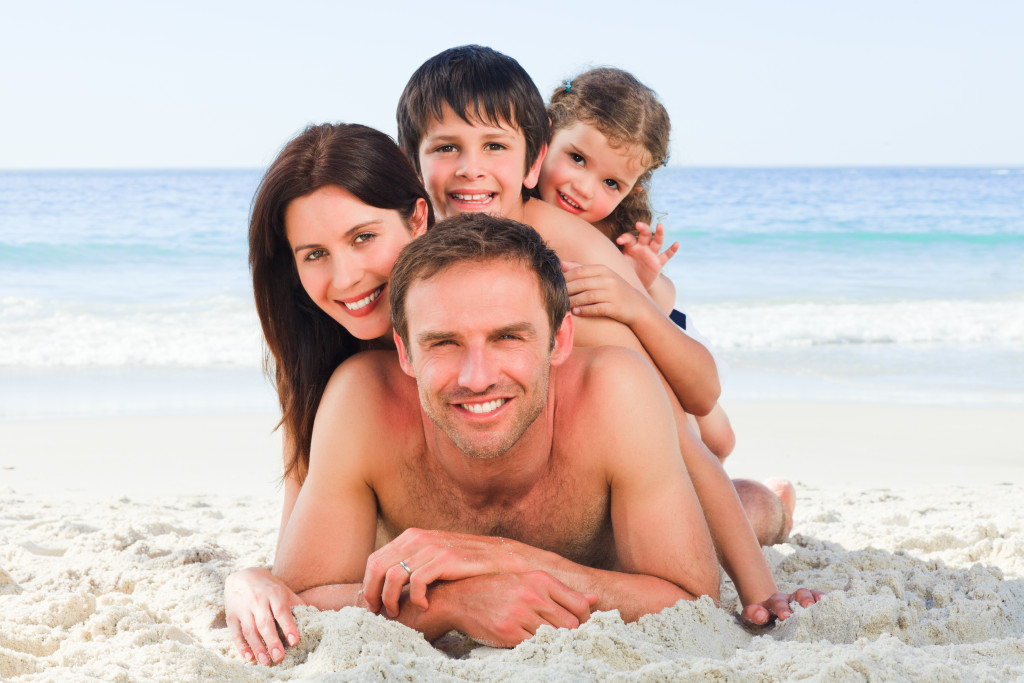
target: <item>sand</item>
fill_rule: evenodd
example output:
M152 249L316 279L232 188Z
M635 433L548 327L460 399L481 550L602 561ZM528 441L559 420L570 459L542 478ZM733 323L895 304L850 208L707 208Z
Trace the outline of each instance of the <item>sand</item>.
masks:
M224 624L222 593L225 575L240 567L271 563L279 513L279 494L273 483L280 463L272 415L211 416L0 422L0 680L15 681L452 680L901 680L922 681L1024 679L1024 449L1014 427L1024 423L1024 411L850 404L735 403L728 406L741 441L727 468L736 476L788 475L799 483L796 522L791 542L764 550L781 587L811 586L830 591L822 602L775 626L752 632L737 623L735 593L726 580L721 608L706 600L680 604L627 626L615 612L598 613L576 631L545 629L512 651L478 647L452 636L438 650L412 630L354 608L333 612L295 610L303 639L277 667L247 665L236 655Z

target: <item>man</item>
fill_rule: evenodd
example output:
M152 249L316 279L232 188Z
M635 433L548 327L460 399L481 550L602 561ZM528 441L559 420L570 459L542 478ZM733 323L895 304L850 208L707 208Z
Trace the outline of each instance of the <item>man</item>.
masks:
M511 646L531 636L542 624L571 628L587 620L592 609L618 609L627 622L685 599L718 594L718 570L712 542L680 454L671 409L652 366L631 351L609 347L572 350L572 320L558 258L530 227L486 214L468 214L442 222L404 249L393 270L389 285L398 354L368 351L340 366L324 394L313 435L310 468L278 550L274 573L306 602L325 610L360 604L402 621L432 639L454 628L488 644Z

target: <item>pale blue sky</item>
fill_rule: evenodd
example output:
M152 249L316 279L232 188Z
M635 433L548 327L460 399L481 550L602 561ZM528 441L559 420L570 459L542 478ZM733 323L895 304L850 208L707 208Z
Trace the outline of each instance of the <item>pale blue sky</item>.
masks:
M394 135L394 106L407 77L427 58L448 47L472 42L491 46L520 60L545 95L564 77L589 66L609 64L630 70L659 93L673 120L673 165L1024 165L1024 3L1019 0L906 1L748 0L649 3L597 0L573 3L517 1L501 12L492 3L366 2L352 9L347 2L184 1L171 3L108 0L0 2L0 168L264 167L290 136L309 123L333 120L366 123Z

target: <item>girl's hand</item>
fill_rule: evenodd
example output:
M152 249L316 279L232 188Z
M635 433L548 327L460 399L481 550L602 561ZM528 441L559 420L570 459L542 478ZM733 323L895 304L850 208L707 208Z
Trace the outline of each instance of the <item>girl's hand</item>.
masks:
M562 261L562 267L569 293L571 310L574 315L586 317L608 317L630 326L634 324L646 302L645 296L605 265L591 265L583 266L577 263Z
M747 626L763 626L775 619L784 620L792 616L792 611L789 606L791 602L797 602L801 607L806 608L820 601L824 595L822 591L799 588L793 594L776 593L762 602L745 605L741 613L741 619Z
M635 236L630 233L625 233L617 238L616 242L622 247L623 253L629 261L646 289L650 289L656 280L665 263L677 253L680 245L677 241L660 253L665 237L663 225L658 223L652 236L650 228L646 223L638 222L636 226L640 236Z
M254 567L230 574L225 581L225 608L227 624L237 649L246 661L256 660L263 665L279 662L284 658L284 647L278 635L278 624L290 646L299 642L298 629L291 613L291 607L307 604L268 570L262 567Z

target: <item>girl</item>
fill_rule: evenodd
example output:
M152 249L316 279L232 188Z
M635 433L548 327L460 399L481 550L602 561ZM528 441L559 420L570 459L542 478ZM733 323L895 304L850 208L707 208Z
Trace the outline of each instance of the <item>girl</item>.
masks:
M574 315L611 317L629 326L664 373L670 365L684 366L701 360L685 352L685 344L691 343L680 330L666 335L664 325L658 324L665 314L692 337L703 342L686 323L686 314L673 310L675 286L659 272L666 261L678 251L678 242L659 254L665 236L660 223L652 235L648 226L652 219L648 187L653 171L668 162L669 116L653 92L627 72L612 68L597 68L564 82L553 94L548 108L552 140L542 165L537 189L542 199L593 224L622 248L652 298L645 297L603 266L574 267L566 273ZM724 410L717 403L708 415L695 418L702 440L721 461L731 453L736 439Z

